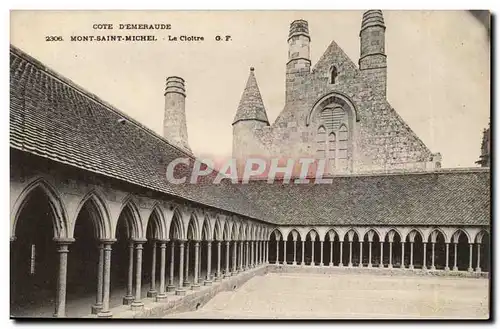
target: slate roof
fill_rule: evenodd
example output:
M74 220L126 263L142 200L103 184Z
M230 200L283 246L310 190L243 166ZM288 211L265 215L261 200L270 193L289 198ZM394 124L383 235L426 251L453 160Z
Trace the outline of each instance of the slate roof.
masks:
M205 178L197 184L171 184L165 178L166 165L174 159L180 157L194 158L126 115L48 68L23 52L11 46L10 55L10 147L55 161L124 181L133 184L226 211L277 224L312 225L385 225L490 225L490 169L446 170L427 173L368 175L334 177L331 185L297 185L269 184L265 181L252 181L246 185L232 185L228 179L217 185L211 184L215 174ZM252 90L255 79L252 71L248 82ZM183 174L191 173L187 167Z
M108 104L52 71L36 60L11 45L10 54L10 147L53 160L168 194L227 211L258 219L265 218L246 198L236 187L225 179L219 186L210 183L214 176L206 178L198 184L172 184L167 182L165 176L167 164L177 157L193 158L193 156L174 146L158 135Z
M308 184L304 185L270 184L262 180L239 186L246 196L259 205L264 213L274 214L274 221L278 224L309 225L471 225L490 225L490 171L478 168L467 170L444 170L427 173L368 175L333 177L333 184Z
M261 121L269 125L269 123L266 112L260 92L258 87L253 68L250 68L250 72L245 89L244 89L235 117L233 121L233 125L239 121L244 120L252 120Z

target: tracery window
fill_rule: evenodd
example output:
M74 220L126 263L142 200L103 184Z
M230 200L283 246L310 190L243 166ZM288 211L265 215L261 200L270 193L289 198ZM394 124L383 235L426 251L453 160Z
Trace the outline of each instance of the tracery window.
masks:
M317 146L316 157L322 159L320 158L325 158L326 144L326 131L325 127L321 126L318 128L317 135Z
M319 159L326 159L331 172L338 171L347 171L349 162L348 158L349 142L348 118L349 120L348 113L340 105L333 103L323 109L319 115L320 127L318 128L317 139L317 148L316 157Z

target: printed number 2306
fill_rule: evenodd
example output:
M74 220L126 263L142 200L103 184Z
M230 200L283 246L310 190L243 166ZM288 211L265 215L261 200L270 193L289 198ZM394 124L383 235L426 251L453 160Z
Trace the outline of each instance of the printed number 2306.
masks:
M49 42L58 41L63 41L63 40L62 36L45 36L45 41Z

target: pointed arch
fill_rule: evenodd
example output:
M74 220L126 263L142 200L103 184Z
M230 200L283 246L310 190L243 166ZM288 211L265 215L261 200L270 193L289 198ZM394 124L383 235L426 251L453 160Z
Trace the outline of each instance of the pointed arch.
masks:
M88 209L95 231L95 237L98 239L112 239L112 228L110 216L109 209L104 197L94 189L86 194L79 203L76 210L74 219L72 222L73 224L71 228L70 237L73 237L75 228L76 222L80 213L84 207L88 207Z
M300 233L296 228L292 228L288 234L286 240L288 240L288 238L290 238L291 235L293 240L293 233L294 231L297 235L297 241L300 240L302 241L302 237Z
M320 236L318 232L315 228L310 228L312 229L308 230L306 234L305 235L304 241L305 240L306 240L309 235L309 238L311 238L310 233L313 232L315 233L317 238L320 239Z
M484 229L481 229L476 235L474 239L474 242L477 243L482 243L482 241L485 235L487 235L489 238L490 232L488 230Z
M382 235L380 231L377 228L371 227L364 233L364 236L362 238L364 242L364 238L367 237L368 233L372 231L378 237L379 241L383 241L382 239ZM361 237L360 238L361 240Z
M167 225L165 217L160 204L156 202L153 207L146 226L147 228L150 224L154 224L156 229L154 233L153 232L154 236L155 239L164 240L168 240L167 231Z
M123 216L126 223L129 238L134 239L142 239L144 238L142 222L139 210L135 201L131 195L128 195L124 200L120 211L119 220ZM114 235L116 235L116 226Z
M226 241L230 241L232 238L232 221L228 220L227 219L224 225L223 238Z
M445 242L448 241L449 241L446 234L445 233L441 228L437 227L436 227L432 229L431 229L428 235L426 240L424 241L428 242L431 237L432 233L437 231L438 233L442 234L443 237Z
M15 236L17 224L19 220L19 216L35 190L40 190L47 197L52 214L54 235L54 238L58 239L70 237L68 227L68 223L67 212L60 196L54 187L42 177L38 177L26 186L15 201L11 214L11 225L12 229L11 234L11 238Z
M471 238L468 232L465 230L461 228L457 228L451 235L451 238L454 240L451 242L455 242L455 235L457 240L456 242L458 243L458 239L459 239L461 234L463 234L466 236L468 243L471 243Z
M415 232L419 235L421 236L422 242L425 242L425 234L418 228L414 227L410 229L406 235L401 241L406 241L407 237L411 234L409 233Z
M269 232L268 236L268 240L271 240L271 236L274 234L276 240L278 240L278 241L282 239L283 235L279 229L280 228L275 228L275 229Z
M240 222L235 220L233 223L232 228L231 236L233 241L237 241L239 240L239 236L240 224L241 226Z
M209 241L213 240L213 231L211 227L211 223L209 218L207 217L209 216L205 216L203 221L201 235L201 240L204 240Z
M182 219L182 215L180 212L178 208L174 208L172 219L169 230L169 236L170 240L186 240L186 233Z
M318 99L309 112L306 118L306 126L309 126L312 122L314 117L322 110L327 106L333 103L336 103L342 106L344 110L348 111L348 115L354 119L353 121L359 121L358 112L354 104L347 95L336 91L324 94L321 98Z
M340 235L334 228L329 228L325 234L324 239L325 241L327 236L328 236L330 240L331 241L333 241L335 238L336 235L339 239L340 241ZM330 239L330 236L331 234L332 238Z
M200 240L201 236L201 232L198 224L198 220L197 216L195 212L193 212L190 217L189 219L186 238L189 240Z
M386 241L385 240L388 236L391 231L393 231L398 235L402 242L403 240L402 241L403 237L403 234L395 227L389 227L387 231L386 231L382 241Z

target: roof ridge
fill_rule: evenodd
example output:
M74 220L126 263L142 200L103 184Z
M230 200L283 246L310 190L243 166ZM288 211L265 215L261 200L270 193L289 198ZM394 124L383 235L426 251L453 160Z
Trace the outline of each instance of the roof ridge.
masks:
M323 179L333 178L331 179L341 178L373 177L396 176L419 175L440 174L477 173L486 172L490 172L490 167L459 167L457 168L440 168L421 171L407 171L397 170L385 172L383 171L375 171L363 172L348 174L334 174L324 175L320 177ZM290 181L297 179L308 179L315 180L317 176L313 175L304 177L294 176L290 177ZM266 181L269 179L266 177L256 177L250 179L250 182L255 181ZM279 181L284 180L284 178L275 177L273 181Z

